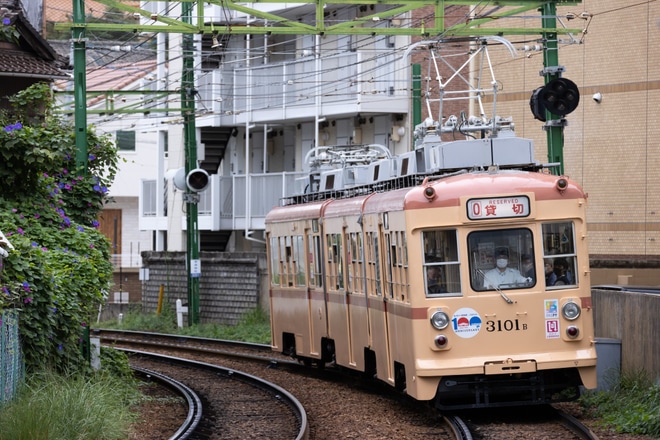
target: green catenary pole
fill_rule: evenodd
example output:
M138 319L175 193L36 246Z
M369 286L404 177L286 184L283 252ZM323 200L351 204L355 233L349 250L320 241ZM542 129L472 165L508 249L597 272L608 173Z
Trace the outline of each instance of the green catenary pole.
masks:
M415 127L422 122L422 116L421 118L422 110L421 87L421 64L412 64L412 127Z
M559 175L564 175L563 152L563 126L566 124L564 119L551 113L546 110L546 124L544 128L547 132L548 154L549 161L559 163L557 171ZM544 57L544 74L545 84L561 76L561 69L558 63L558 45L556 32L544 32L542 36L545 42ZM556 28L556 5L553 1L544 4L540 10L542 15L542 28Z
M72 28L74 72L74 92L75 112L74 116L75 126L76 162L79 172L86 173L88 156L87 151L87 133L86 129L87 121L86 104L87 106L86 93L86 54L84 0L73 0L73 14L74 24Z
M181 91L184 133L185 169L186 176L197 167L196 131L195 124L195 94L194 81L193 34L183 34L183 65ZM186 193L187 202L187 276L188 310L189 326L199 323L200 306L199 295L199 277L201 273L197 270L192 270L199 268L198 206L195 198L197 194L191 194L189 188ZM193 2L182 2L182 21L186 23L192 23Z

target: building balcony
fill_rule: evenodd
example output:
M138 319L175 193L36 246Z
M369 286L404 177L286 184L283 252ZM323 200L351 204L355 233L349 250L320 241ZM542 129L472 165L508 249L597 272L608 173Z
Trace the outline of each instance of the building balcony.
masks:
M198 89L202 101L211 104L207 110L218 118L212 124L223 126L230 126L248 123L281 123L286 121L310 119L317 115L327 117L368 113L404 113L408 112L410 75L409 68L392 50L380 52L356 51L318 58L311 55L281 63L274 63L250 67L236 68L230 71L217 69L203 72L197 77Z
M209 187L204 191L199 193L200 197L198 204L198 226L199 230L217 231L222 230L265 230L265 216L273 207L278 206L283 197L290 195L295 191L295 179L308 174L301 172L283 172L260 174L223 176L211 175ZM143 180L142 185L139 226L141 230L167 230L168 222L168 217L158 213L155 207L158 203L155 180ZM186 229L186 220L184 215L181 224L182 231Z

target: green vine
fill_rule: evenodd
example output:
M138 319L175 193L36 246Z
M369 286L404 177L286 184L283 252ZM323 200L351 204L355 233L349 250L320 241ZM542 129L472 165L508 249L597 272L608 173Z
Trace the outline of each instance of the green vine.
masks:
M89 155L87 170L76 167L74 130L68 123L52 115L52 99L48 85L38 84L11 97L12 109L0 113L0 158L4 164L0 169L0 228L15 248L4 261L0 281L0 308L14 308L19 310L19 328L27 369L52 368L69 371L83 366L79 345L81 330L93 315L95 309L106 294L112 279L109 242L98 230L98 216L108 198L107 189L117 172L118 154L109 137L97 136L90 127L87 134Z

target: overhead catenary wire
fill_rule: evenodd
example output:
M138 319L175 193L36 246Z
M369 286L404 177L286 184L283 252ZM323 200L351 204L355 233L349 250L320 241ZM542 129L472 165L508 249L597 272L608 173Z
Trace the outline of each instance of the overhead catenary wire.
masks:
M386 93L386 90L378 90L377 86L387 73L381 73L387 68L394 72L405 67L395 65L395 57L391 56L397 50L385 50L381 52L371 50L372 54L360 60L348 65L326 69L321 72L313 70L306 70L305 74L297 77L296 82L298 87L297 92L309 98L316 96L320 92L324 96L352 96L356 94L351 87L358 83L375 85L370 91L372 94ZM363 37L352 37L353 43L350 50L337 48L334 41L323 42L320 46L315 47L323 57L333 54L339 56L355 51L362 51L376 39L385 37L361 36ZM287 38L283 40L270 39L261 46L253 47L253 52L266 52L279 50L288 46L298 46L298 42L304 37L298 36L294 38ZM315 81L318 73L322 79L334 71L356 69L361 66L369 66L359 72L366 79L356 79L353 74L347 73L334 78L330 81ZM255 99L248 89L252 84L234 86L233 92L233 100ZM120 62L129 55L124 53L100 66L89 67L91 72ZM153 35L144 40L137 41L135 46L143 50L152 50L156 54L156 49L152 49L147 46L154 37ZM272 79L270 75L261 75L260 69L252 67L252 78L256 81ZM196 60L201 60L210 51L202 51L196 48L193 53ZM180 101L180 97L173 95L161 102L175 105ZM256 55L237 59L236 63L245 62L249 59L256 60L263 56L261 53ZM405 90L409 88L406 80L401 80L399 85L395 86L395 90ZM182 55L178 54L167 58L163 63L170 63L181 59ZM129 43L137 40L139 35L129 34L124 42ZM210 101L204 101L198 96L198 101L202 107L210 107ZM261 95L260 99L267 99L279 96L280 92L276 94ZM285 50L278 53L292 56L298 49L290 51ZM171 12L172 5L168 9L162 9L163 14ZM228 50L224 52L225 56L237 53ZM313 14L309 13L309 20L314 20ZM269 85L278 84L277 80L273 80ZM254 110L259 108L251 104L250 108ZM328 93L330 85L336 86ZM198 63L194 68L198 69L202 66ZM291 60L292 64L300 60ZM93 33L89 38L95 38ZM388 85L393 82L388 80ZM400 51L406 48L396 49ZM482 4L490 2L479 2Z

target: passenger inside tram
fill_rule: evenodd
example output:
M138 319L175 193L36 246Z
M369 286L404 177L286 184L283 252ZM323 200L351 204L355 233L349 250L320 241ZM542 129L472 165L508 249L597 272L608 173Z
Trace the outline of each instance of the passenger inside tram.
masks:
M440 271L438 267L432 266L427 269L427 293L446 293L447 291L441 279Z
M504 285L531 284L533 280L531 277L526 277L521 274L519 270L508 267L509 259L509 253L507 248L497 248L494 256L495 258L496 267L484 273L484 288L488 289L497 288Z

